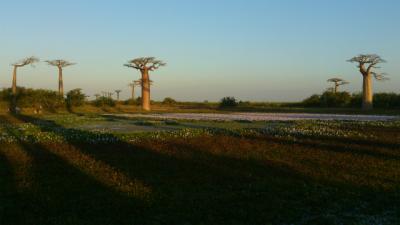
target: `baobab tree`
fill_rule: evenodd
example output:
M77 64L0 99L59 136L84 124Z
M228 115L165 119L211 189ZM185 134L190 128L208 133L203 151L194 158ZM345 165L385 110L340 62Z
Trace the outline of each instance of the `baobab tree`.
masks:
M13 73L12 88L12 92L15 97L17 93L17 69L21 67L27 66L28 65L32 65L37 62L39 62L39 59L33 56L28 58L23 59L16 63L12 64L13 68L14 66Z
M373 108L373 98L372 77L379 81L386 80L385 73L379 73L373 70L378 68L380 68L376 65L387 62L379 56L375 54L361 54L347 61L349 62L358 64L357 67L362 75L363 77L363 91L362 108L365 110L369 110Z
M150 101L150 84L149 71L154 71L158 69L162 66L163 66L167 65L165 63L153 57L147 57L143 58L140 58L134 59L130 61L126 64L124 66L136 69L140 71L142 76L142 80L141 84L142 90L142 109L146 111L150 111L151 110Z
M326 81L334 83L333 92L336 93L339 91L339 87L350 83L340 78L332 78L330 79L329 79Z
M121 94L122 90L115 90L115 92L117 95L117 101L119 101L120 97L120 92Z
M137 80L127 85L131 88L131 99L134 100L135 100L135 87L137 86L141 86L141 81L139 80Z
M57 67L59 72L58 83L58 88L59 94L60 96L64 96L63 79L63 68L70 66L75 65L75 63L72 63L65 60L48 60L47 63L52 66L56 66Z

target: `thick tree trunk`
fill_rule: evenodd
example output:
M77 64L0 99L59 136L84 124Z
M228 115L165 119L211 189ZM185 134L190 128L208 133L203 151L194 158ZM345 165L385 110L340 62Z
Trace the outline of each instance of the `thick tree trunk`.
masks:
M363 75L363 91L362 108L365 110L371 110L373 107L373 97L372 82L372 78L371 74L365 74L367 75Z
M15 96L17 93L17 66L14 66L13 74L12 87L12 94Z
M142 109L146 111L150 111L151 110L150 101L150 82L149 77L148 70L144 70L140 71L142 72Z
M64 96L63 81L63 77L62 68L60 67L58 67L59 71L59 83L58 81L59 85L58 84L59 88L58 86L59 91L59 95L61 96Z

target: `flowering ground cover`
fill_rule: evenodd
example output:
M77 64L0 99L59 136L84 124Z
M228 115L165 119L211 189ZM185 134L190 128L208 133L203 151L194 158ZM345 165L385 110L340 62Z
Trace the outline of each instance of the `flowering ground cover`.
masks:
M400 120L379 121L298 120L292 121L260 121L240 120L220 121L176 120L161 118L125 117L65 114L36 117L24 116L0 115L0 224L399 224L400 217Z

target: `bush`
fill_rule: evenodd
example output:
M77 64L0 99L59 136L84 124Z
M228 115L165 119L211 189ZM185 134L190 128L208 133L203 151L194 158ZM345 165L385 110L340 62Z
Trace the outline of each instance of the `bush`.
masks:
M347 92L341 92L333 93L335 92L325 91L320 98L321 102L321 106L326 107L344 107L348 106L351 101L351 95Z
M351 100L349 104L350 107L359 108L362 106L362 93L353 93L351 97Z
M94 101L94 105L98 107L102 107L107 106L113 107L117 104L116 103L112 98L105 97L104 96L100 97Z
M223 97L225 98L221 99L219 106L222 108L229 107L234 107L238 106L238 104L237 100L233 97Z
M76 107L84 105L85 101L85 95L83 94L81 89L75 89L73 90L72 90L67 93L67 97L66 102L67 102L67 106L70 110L72 107Z
M39 89L30 89L22 87L18 87L17 90L16 102L16 106L20 108L42 108L49 111L53 111L60 108L64 107L64 98L57 93L59 92L49 90ZM12 89L8 88L9 89L3 89L0 93L0 99L10 104L13 100Z
M334 93L329 91L325 91L322 95L313 95L306 99L301 102L304 107L351 107L360 108L362 105L362 93L354 93L351 95L347 92L342 92ZM385 108L387 109L392 108L400 108L400 94L392 93L375 93L374 96L374 108Z
M169 105L173 105L177 103L177 101L172 98L168 97L164 99L162 103L162 104Z
M321 99L320 101L321 96L316 94L315 94L311 96L306 99L302 101L303 106L308 107L317 107L321 106Z
M390 93L378 93L374 95L374 106L378 108L400 108L400 94Z

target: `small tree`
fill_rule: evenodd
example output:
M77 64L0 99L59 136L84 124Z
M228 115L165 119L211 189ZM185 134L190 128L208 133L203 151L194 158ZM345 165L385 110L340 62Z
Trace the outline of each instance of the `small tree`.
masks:
M13 99L12 99L10 111L13 113L16 113L17 89L17 69L28 65L32 65L37 62L39 61L39 59L33 56L28 58L23 59L16 63L12 64L13 68L14 66L13 72L12 87L12 91Z
M66 100L68 109L72 109L72 107L75 107L84 105L86 96L84 95L86 94L82 93L82 90L78 88L79 89L76 89L72 90L67 93L67 97Z
M335 94L339 91L339 87L350 83L340 78L332 78L327 81L330 82L334 83L333 91Z
M223 97L225 98L221 99L220 103L220 107L222 108L227 107L234 107L238 106L238 104L237 100L233 97Z
M142 76L142 106L143 110L149 111L151 110L150 93L150 84L149 71L154 71L160 68L161 67L166 65L165 63L159 60L157 60L153 57L148 57L144 58L140 58L134 59L130 61L126 64L124 66L136 69L140 71Z
M115 90L115 92L117 95L117 101L121 100L120 99L120 93L123 91L121 90Z
M75 65L75 63L72 63L65 60L50 60L46 61L49 65L57 67L59 72L58 81L58 91L59 95L64 96L63 78L63 68L70 66Z
M177 103L175 99L174 101L174 99L170 97L166 97L163 101L162 104L168 105L172 105Z
M135 100L135 87L137 86L141 86L141 81L139 80L137 80L127 85L131 88L131 99L134 100Z
M386 80L385 73L379 73L373 70L379 68L378 65L385 62L387 62L379 56L375 54L370 54L366 55L362 54L347 60L352 63L356 63L359 70L363 77L363 89L362 108L365 110L369 110L373 108L373 94L372 81L372 77L379 81Z

